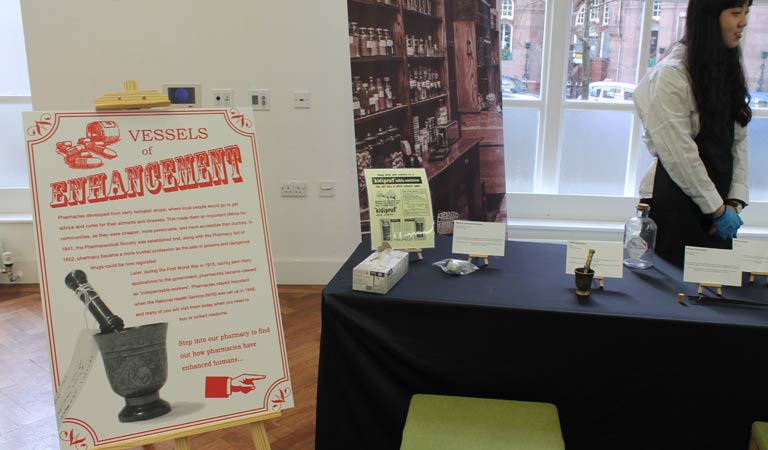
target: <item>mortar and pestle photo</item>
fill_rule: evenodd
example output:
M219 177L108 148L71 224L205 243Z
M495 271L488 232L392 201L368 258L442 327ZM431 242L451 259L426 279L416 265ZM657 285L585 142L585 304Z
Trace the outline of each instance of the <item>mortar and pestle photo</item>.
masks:
M590 268L595 251L594 249L590 249L584 267L578 268L575 269L575 274L576 294L580 301L589 298L591 286L595 272L594 270Z
M167 360L166 339L168 323L164 322L126 328L121 318L111 312L99 295L88 282L86 274L81 270L72 270L65 278L65 285L73 290L98 322L101 333L94 335L102 357L108 380L113 391L125 399L125 405L119 413L117 418L121 422L134 422L152 419L171 412L170 404L159 397L159 391L167 380L168 364Z

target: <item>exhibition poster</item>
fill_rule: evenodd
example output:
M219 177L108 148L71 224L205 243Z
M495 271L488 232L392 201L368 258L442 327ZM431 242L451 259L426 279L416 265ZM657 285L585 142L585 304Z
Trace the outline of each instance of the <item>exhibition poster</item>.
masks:
M361 230L363 234L373 233L373 208L366 190L364 170L372 169L424 168L432 187L431 196L437 234L452 234L454 220L506 222L505 194L506 188L502 99L513 94L507 84L512 80L526 79L524 96L535 97L539 85L532 80L528 94L528 59L510 60L511 31L504 33L503 22L511 30L511 19L500 13L500 0L476 2L444 0L383 0L371 1L357 0L347 2L349 61L351 79L344 80L351 87L350 106L355 136L355 160L358 178ZM515 53L523 46L519 42Z
M423 248L434 248L434 231L431 200L429 186L424 169L365 169L365 175L370 208L371 228L371 244L374 249L386 241L392 249Z
M233 108L217 110L157 110L102 112L25 112L24 121L33 198L43 311L46 322L61 448L84 450L253 417L294 406L262 190L252 112Z

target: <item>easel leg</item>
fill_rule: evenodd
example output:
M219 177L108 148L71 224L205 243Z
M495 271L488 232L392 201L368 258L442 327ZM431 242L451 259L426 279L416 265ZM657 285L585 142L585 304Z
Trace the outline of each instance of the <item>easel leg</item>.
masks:
M174 440L175 448L175 450L191 450L191 449L188 438L186 437L181 437L183 438L178 438ZM153 444L151 448L154 448Z
M602 289L604 289L605 285L603 276L594 276L594 278L593 279L599 282L599 287Z
M719 284L705 283L700 283L698 289L698 293L700 296L703 292L704 287L708 287L716 289L715 290L717 295L722 296L723 294L722 287L723 286Z
M269 450L271 449L268 437L263 422L259 421L260 422L254 422L250 424L250 428L256 450Z

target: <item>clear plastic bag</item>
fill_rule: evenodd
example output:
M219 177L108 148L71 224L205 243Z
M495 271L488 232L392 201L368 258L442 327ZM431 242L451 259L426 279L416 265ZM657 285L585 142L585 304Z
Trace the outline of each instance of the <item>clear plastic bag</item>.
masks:
M464 260L452 259L444 259L433 263L433 265L439 267L446 273L453 275L465 275L473 272L479 269L472 263Z

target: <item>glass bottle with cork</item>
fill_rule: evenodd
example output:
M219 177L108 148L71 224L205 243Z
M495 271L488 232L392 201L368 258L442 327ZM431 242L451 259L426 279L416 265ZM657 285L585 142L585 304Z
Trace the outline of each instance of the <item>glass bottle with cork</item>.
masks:
M624 265L631 268L640 269L646 269L653 266L654 256L654 248L657 231L657 225L649 216L650 206L645 203L638 203L636 216L629 218L625 224L623 246L624 244Z

